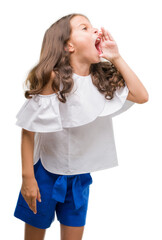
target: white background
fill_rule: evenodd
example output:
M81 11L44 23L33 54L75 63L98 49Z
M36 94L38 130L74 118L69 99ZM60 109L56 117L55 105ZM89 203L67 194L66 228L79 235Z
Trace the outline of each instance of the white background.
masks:
M99 27L104 26L112 34L118 45L121 55L143 83L149 94L149 101L144 104L136 104L126 112L114 118L114 128L119 165L118 167L92 173L93 183L90 188L90 194L87 221L83 236L84 240L94 239L129 240L143 240L162 239L162 231L161 227L162 221L162 156L161 152L162 136L162 117L161 113L162 109L161 91L162 85L161 57L162 53L161 14L160 0L149 1L141 0L131 1L121 0L79 1L31 1L5 0L0 7L0 42L1 77L0 82L1 126L1 164L0 185L1 202L0 206L1 218L1 236L5 239L23 240L24 223L14 217L13 214L21 184L20 133L21 129L15 125L16 114L25 100L23 93L23 83L29 71L38 61L43 37L46 29L59 18L70 13L83 13L89 18L93 26ZM59 239L59 223L55 217L55 221L47 231L45 239Z

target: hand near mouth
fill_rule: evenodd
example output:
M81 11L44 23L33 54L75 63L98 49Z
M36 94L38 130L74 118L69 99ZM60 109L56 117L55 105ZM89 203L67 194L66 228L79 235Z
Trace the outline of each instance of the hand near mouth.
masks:
M113 61L114 59L119 57L120 56L117 44L116 43L112 36L108 31L103 28L105 27L101 27L101 28L102 33L101 31L99 34L101 36L101 40L100 45L102 52L99 56L106 59L110 61Z

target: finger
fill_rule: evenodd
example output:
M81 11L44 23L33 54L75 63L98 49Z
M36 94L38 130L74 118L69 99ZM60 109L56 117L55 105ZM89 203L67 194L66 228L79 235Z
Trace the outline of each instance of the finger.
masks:
M98 56L101 58L105 58L106 59L105 55L103 53Z
M101 29L98 34L99 34L100 37L104 36L103 35L102 29Z
M107 29L107 33L109 37L109 39L112 41L116 41L114 39L108 30Z
M103 42L105 41L104 32L102 26L101 29L99 32L99 36Z
M35 197L31 199L31 207L32 211L36 214L37 213L36 204L36 197Z
M24 195L24 199L30 208L31 202L31 201L29 197L25 197Z
M37 192L37 199L40 203L41 201L41 195L38 187Z
M109 36L107 32L104 28L105 27L101 27L103 33L104 39L105 40L109 40Z

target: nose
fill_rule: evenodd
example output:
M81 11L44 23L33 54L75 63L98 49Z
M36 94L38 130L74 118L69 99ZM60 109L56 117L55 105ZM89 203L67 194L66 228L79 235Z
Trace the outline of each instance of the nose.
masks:
M99 30L96 28L94 28L94 33L98 35L99 34Z

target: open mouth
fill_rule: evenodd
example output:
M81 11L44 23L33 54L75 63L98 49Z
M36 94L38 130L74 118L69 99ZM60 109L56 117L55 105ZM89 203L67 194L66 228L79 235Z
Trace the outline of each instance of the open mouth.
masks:
M95 46L99 54L103 53L102 52L100 44L101 42L101 38L99 37L98 36L95 42Z

